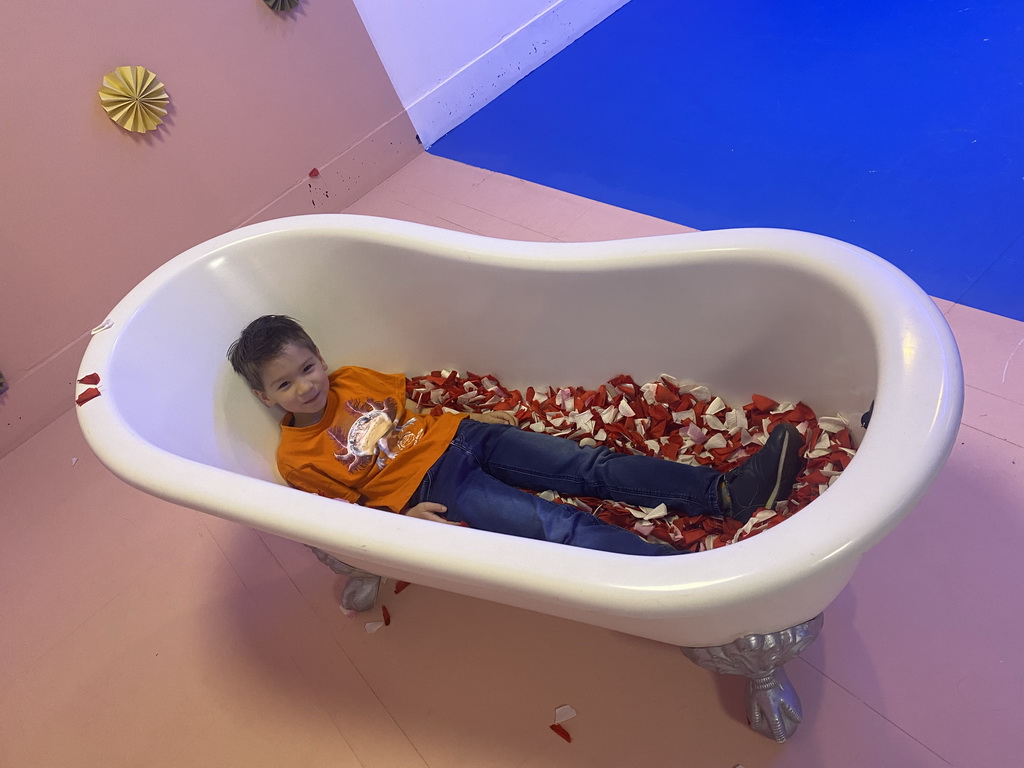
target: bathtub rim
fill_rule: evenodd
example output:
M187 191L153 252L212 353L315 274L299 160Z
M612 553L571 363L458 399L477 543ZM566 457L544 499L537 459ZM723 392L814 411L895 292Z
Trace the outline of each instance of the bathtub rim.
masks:
M569 548L471 531L460 531L354 506L346 516L345 535L339 537L336 502L177 456L150 444L119 418L115 382L101 382L103 395L77 411L84 434L101 461L129 484L164 499L320 547L361 564L377 563L380 571L449 587L471 571L475 582L499 589L510 581L535 599L584 611L613 611L625 617L659 619L756 599L841 569L841 561L854 560L884 537L914 505L942 467L952 447L962 411L963 384L956 344L942 315L931 299L896 268L857 246L810 233L760 228L689 233L632 239L646 251L629 259L679 260L679 250L721 254L749 250L798 253L801 267L817 272L851 255L869 266L870 275L846 275L856 290L849 292L878 336L895 326L926 360L927 371L942 374L932 413L920 413L926 456L919 456L913 471L891 482L884 497L873 487L857 495L897 513L868 512L854 528L848 514L842 527L828 524L850 501L857 479L877 466L892 467L893 457L885 442L904 439L894 418L928 382L920 370L908 376L904 347L887 342L880 347L875 415L856 459L832 489L786 523L746 541L698 555L652 560ZM292 230L346 230L405 244L420 245L425 238L438 248L450 245L479 261L517 259L532 268L592 268L622 259L622 241L577 244L506 241L392 220L342 214L319 214L264 222L229 232L188 249L144 278L108 315L113 327L94 336L84 356L79 375L104 371L120 332L166 280L226 247L252 237ZM503 567L509 549L518 550L517 563L530 562L532 579L524 579L520 568ZM261 482L255 505L242 504L239 493ZM394 545L402 535L414 536L422 548L414 550ZM770 561L783 556L791 566L781 570ZM283 519L274 504L295 510ZM294 506L292 494L300 494L308 503ZM454 534L469 534L464 541L453 540ZM829 584L822 592L836 592L836 584ZM772 631L783 625L748 630ZM548 263L556 251L558 263Z

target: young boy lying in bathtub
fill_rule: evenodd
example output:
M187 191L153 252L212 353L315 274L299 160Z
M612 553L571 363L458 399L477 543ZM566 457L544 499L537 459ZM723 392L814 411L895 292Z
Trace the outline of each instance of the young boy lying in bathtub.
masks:
M707 467L697 467L652 457L622 454L603 447L584 448L569 439L518 429L514 415L506 411L472 414L423 415L406 398L406 377L347 365L331 372L311 338L295 320L284 316L266 315L248 325L227 352L232 365L265 405L285 408L277 460L282 477L294 488L428 520L618 553L646 555L682 554L664 543L648 541L568 505L553 503L520 489L550 490L569 495L605 498L652 508L663 503L670 509L690 515L726 516L745 522L759 507L771 507L788 496L801 464L802 437L793 425L779 423L762 449L742 465L724 474Z

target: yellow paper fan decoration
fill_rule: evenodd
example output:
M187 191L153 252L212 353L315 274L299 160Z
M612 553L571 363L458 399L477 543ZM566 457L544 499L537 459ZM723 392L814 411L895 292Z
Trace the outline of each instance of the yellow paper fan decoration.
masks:
M130 131L141 133L153 130L163 122L162 118L167 114L166 106L170 101L163 84L157 80L155 74L141 66L121 66L104 76L103 86L99 91L99 96L104 109L112 120L122 127Z

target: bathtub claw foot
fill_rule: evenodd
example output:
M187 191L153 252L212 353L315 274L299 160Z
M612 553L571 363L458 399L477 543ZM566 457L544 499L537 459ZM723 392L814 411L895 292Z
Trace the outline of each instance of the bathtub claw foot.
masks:
M760 733L781 743L794 734L798 725L802 720L802 707L799 697L789 680L784 668L780 666L771 673L762 677L748 679L748 699L747 712L748 722L752 728Z
M823 625L823 615L819 613L814 619L774 633L746 635L726 645L706 647L682 647L682 652L693 662L704 668L721 673L743 675L748 678L747 692L748 696L747 711L748 722L753 729L778 742L783 742L794 734L802 718L802 707L798 696L783 668L785 663L795 658L816 639Z
M381 577L353 567L325 552L315 547L309 547L320 562L328 566L335 574L348 576L339 601L341 606L346 611L364 612L371 610L375 604L381 581Z

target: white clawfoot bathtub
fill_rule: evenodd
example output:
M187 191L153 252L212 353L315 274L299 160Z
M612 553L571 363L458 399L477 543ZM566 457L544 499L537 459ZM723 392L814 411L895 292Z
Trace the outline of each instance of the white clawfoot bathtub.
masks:
M94 452L121 479L153 495L322 549L366 571L534 610L682 646L713 646L798 625L820 614L848 582L862 554L885 536L915 504L949 456L961 417L963 388L959 356L946 321L927 295L893 266L854 246L812 234L770 229L723 230L601 243L551 244L498 240L390 220L337 214L294 217L248 226L194 247L156 270L115 307L85 353L80 375L98 373L101 395L78 408L80 424ZM266 312L292 315L306 326L331 366L354 364L413 375L441 367L494 373L509 387L565 384L595 386L624 371L645 382L663 372L702 383L739 406L755 391L781 400L804 400L822 416L842 412L855 424L874 401L873 417L851 465L828 491L788 521L746 541L713 551L668 559L622 556L425 522L303 493L282 485L273 467L279 416L258 403L225 361L225 350L249 321Z

